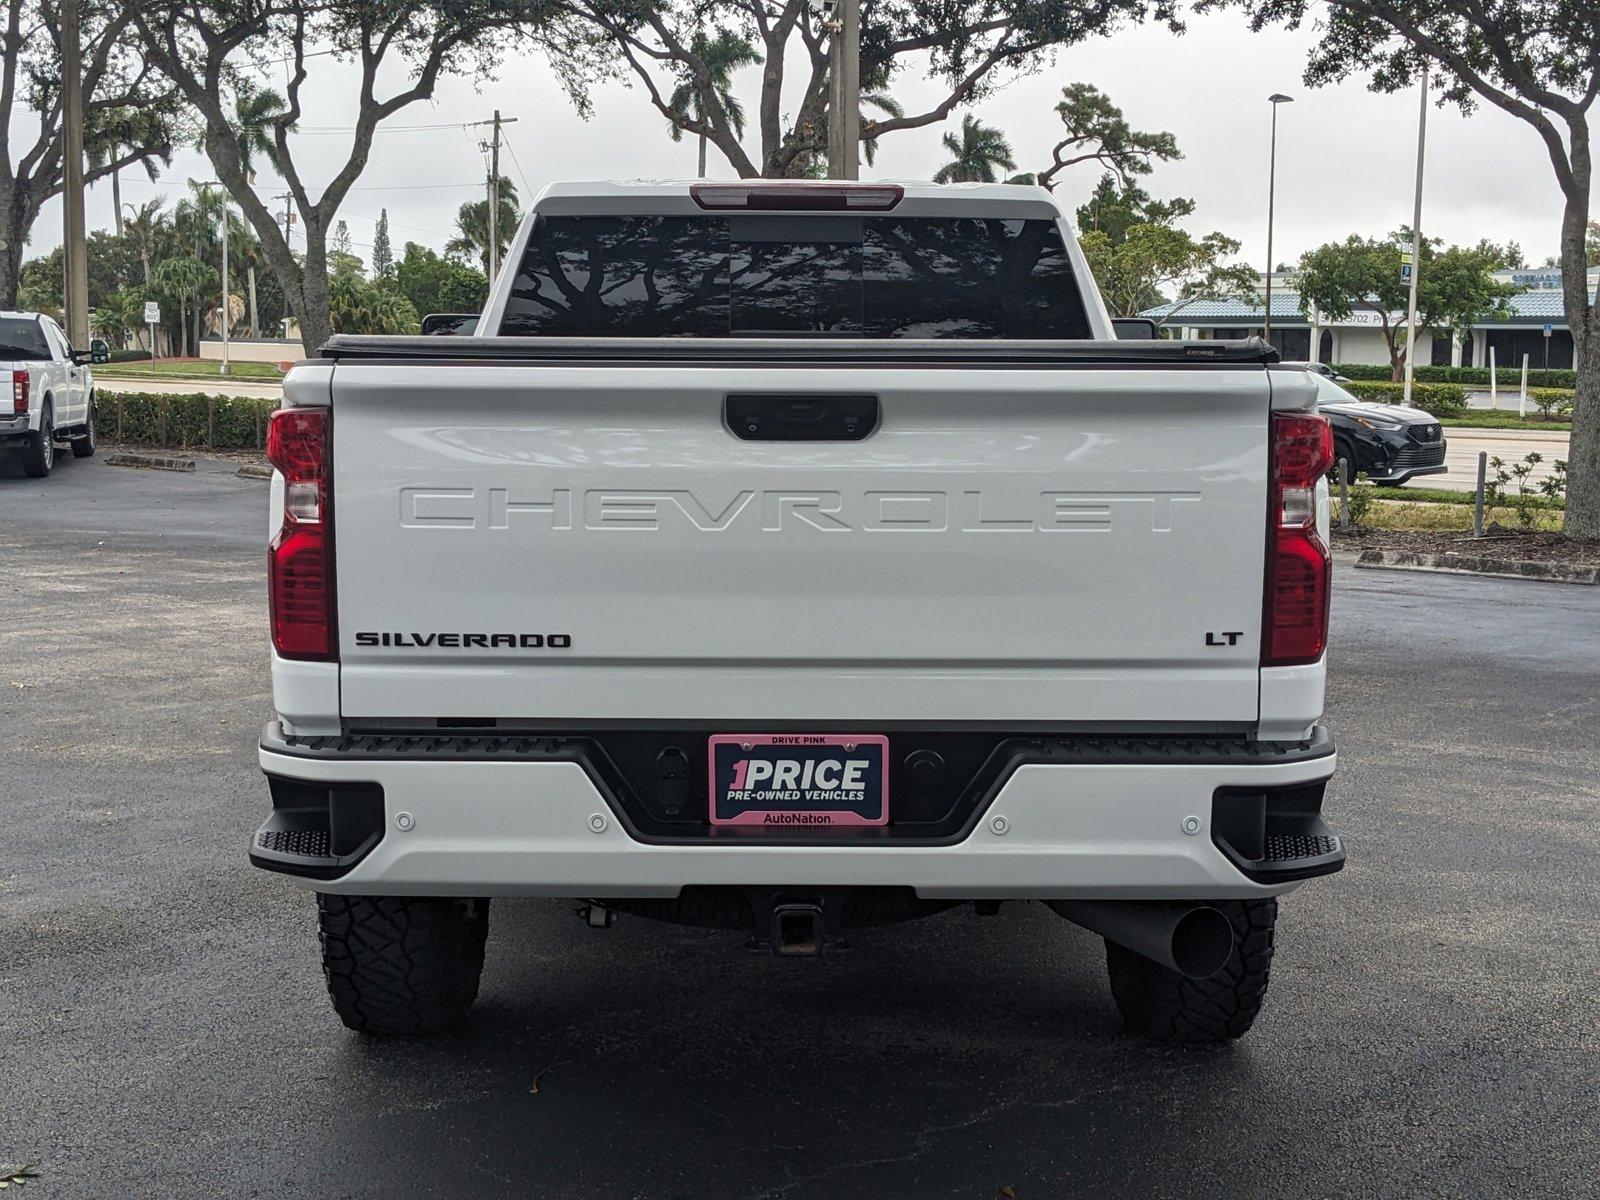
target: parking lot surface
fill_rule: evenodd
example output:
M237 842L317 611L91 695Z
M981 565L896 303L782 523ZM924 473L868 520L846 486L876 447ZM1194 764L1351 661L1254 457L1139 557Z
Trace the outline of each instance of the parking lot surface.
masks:
M1341 753L1328 813L1349 841L1349 867L1285 899L1268 1005L1251 1036L1220 1051L1151 1046L1121 1033L1107 992L1100 943L1038 905L1010 905L986 919L965 910L860 936L853 952L797 963L743 952L738 937L624 919L611 931L588 930L563 902L495 902L481 999L462 1033L433 1041L369 1043L341 1028L325 1001L309 897L245 863L246 841L267 810L253 743L269 712L262 585L265 487L208 461L192 476L133 471L68 458L43 482L0 459L0 1045L0 1160L39 1163L27 1197L341 1197L938 1198L1594 1195L1600 1062L1600 589L1337 568L1330 715Z

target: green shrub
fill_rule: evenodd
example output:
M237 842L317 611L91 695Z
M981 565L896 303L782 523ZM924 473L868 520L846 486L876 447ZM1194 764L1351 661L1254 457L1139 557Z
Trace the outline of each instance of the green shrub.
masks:
M114 391L97 389L97 420L101 436L112 441L145 446L178 449L262 450L269 416L278 406L275 400L234 397L215 397L202 394L173 395Z
M1412 397L1414 405L1433 416L1444 417L1466 410L1465 390L1457 384L1414 384ZM1361 399L1388 404L1400 404L1404 396L1404 385L1385 381L1377 382L1352 381L1341 386Z
M148 362L150 358L149 351L140 349L112 349L109 353L109 362L113 363L134 362Z
M1542 419L1549 420L1563 420L1570 419L1574 404L1575 392L1569 389L1559 388L1538 388L1530 387L1528 394L1530 400L1535 404Z
M1457 367L1420 365L1414 369L1414 380L1430 383L1448 383L1487 387L1489 382L1488 367ZM1572 388L1576 386L1576 372L1569 369L1531 369L1529 375L1530 387ZM1375 381L1391 381L1391 370L1386 364L1332 364L1334 370L1352 380ZM1520 366L1499 366L1497 372L1498 383L1501 388L1520 386L1521 376Z
M1488 459L1488 465L1493 472L1484 482L1485 507L1510 505L1524 529L1533 527L1539 508L1565 502L1567 461L1555 460L1552 474L1530 488L1532 469L1543 461L1542 453L1529 452L1521 462L1509 464L1498 456ZM1515 493L1507 495L1506 486L1514 481L1516 486Z

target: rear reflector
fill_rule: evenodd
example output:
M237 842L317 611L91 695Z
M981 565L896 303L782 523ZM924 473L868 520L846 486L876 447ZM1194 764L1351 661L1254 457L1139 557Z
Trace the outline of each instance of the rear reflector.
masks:
M698 207L709 210L860 211L887 211L893 209L904 196L904 188L898 185L882 184L855 185L850 184L786 182L779 184L693 184L689 191Z
M1265 666L1301 665L1318 661L1327 647L1332 560L1316 528L1315 489L1334 461L1331 428L1325 417L1309 414L1272 414L1271 423L1266 578L1261 664Z
M337 659L331 501L331 413L324 409L290 409L273 412L269 423L266 458L284 477L284 512L281 526L268 547L269 610L274 648L280 657L330 662Z
M29 411L30 389L30 378L27 371L12 371L12 390L11 395L12 413L17 414L25 414Z

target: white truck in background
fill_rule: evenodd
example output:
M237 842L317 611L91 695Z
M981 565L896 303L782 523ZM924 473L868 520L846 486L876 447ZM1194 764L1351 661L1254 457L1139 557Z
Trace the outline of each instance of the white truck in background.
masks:
M73 350L53 318L40 313L0 311L0 380L4 380L6 391L0 395L0 450L20 451L27 476L45 478L52 471L56 439L68 439L75 457L90 457L95 451L93 378L88 363L107 361L106 344L97 339L91 351Z
M273 478L269 575L276 717L260 740L273 811L251 840L251 860L317 892L327 983L344 1023L369 1034L431 1033L461 1020L476 995L492 896L575 896L596 927L622 912L735 930L779 954L812 957L868 926L961 906L1034 899L1105 938L1113 997L1130 1027L1184 1042L1237 1038L1253 1024L1266 988L1279 895L1343 865L1345 849L1320 814L1336 756L1322 718L1330 584L1326 500L1332 442L1306 371L1282 369L1264 342L1118 341L1063 213L1041 188L780 182L552 185L535 201L473 337L339 337L290 372L268 439Z

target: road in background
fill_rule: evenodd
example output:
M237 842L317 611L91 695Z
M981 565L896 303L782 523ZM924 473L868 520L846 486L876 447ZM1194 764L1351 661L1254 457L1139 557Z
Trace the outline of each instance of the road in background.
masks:
M268 810L254 740L270 709L262 583L266 488L205 460L193 476L130 471L65 457L50 480L32 481L0 459L0 546L0 946L6 1103L0 1105L0 1159L40 1163L31 1196L493 1197L790 1200L1048 1200L1068 1196L1568 1196L1593 1193L1600 1056L1600 588L1337 569L1330 712L1341 755L1327 809L1349 844L1349 868L1285 899L1268 1004L1254 1032L1234 1047L1196 1050L1151 1045L1119 1032L1098 941L1037 905L1009 905L989 919L961 909L912 925L863 932L852 952L800 963L745 953L738 936L623 919L613 931L588 930L567 902L495 901L481 1001L461 1033L432 1041L367 1042L339 1027L325 999L309 897L245 863L246 840Z
M1446 464L1449 469L1446 474L1420 477L1413 481L1415 487L1470 491L1476 488L1478 455L1485 451L1490 459L1499 457L1509 465L1522 462L1529 452L1538 452L1544 460L1533 467L1527 487L1536 492L1538 481L1552 476L1556 460L1566 461L1569 454L1569 434L1561 431L1505 430L1446 426L1444 431L1447 439ZM1515 482L1506 486L1508 493L1515 493ZM1488 471L1489 480L1495 478L1492 466Z
M239 380L220 376L178 380L131 377L119 378L96 375L96 391L103 396L119 392L188 395L200 394L281 400L282 386L279 381Z

